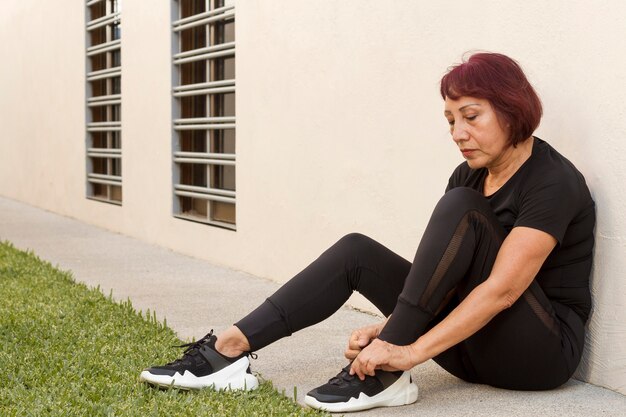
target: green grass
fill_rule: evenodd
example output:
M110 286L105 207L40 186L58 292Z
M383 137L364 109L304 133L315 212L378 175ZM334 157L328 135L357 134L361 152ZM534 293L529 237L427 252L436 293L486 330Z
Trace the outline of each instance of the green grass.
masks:
M181 353L170 347L181 343L170 328L159 322L148 312L142 315L134 310L130 302L117 303L99 291L74 282L70 273L61 271L38 259L35 255L16 250L10 243L0 243L0 416L252 416L320 416L314 410L303 408L276 391L268 381L264 381L258 390L251 392L233 392L158 390L138 382L138 373L146 366L168 362Z

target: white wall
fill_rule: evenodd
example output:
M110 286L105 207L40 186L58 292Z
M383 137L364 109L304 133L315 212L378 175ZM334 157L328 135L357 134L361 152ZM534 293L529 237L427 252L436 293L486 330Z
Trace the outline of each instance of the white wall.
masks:
M239 1L237 9L237 233L171 218L171 3L124 0L122 39L122 96L124 205L119 207L85 199L85 73L84 10L73 1L51 2L5 0L0 18L0 51L5 60L0 69L0 194L173 249L279 281L285 281L346 232L359 231L370 235L410 260L434 205L442 193L450 172L461 160L448 135L437 84L448 66L459 61L464 50L481 49L502 52L520 60L543 100L546 113L538 133L571 159L586 176L598 207L597 243L592 284L594 303L586 352L578 374L583 379L626 393L626 264L623 256L626 239L625 198L621 190L626 170L626 78L625 73L626 3L620 0L590 3L582 0L485 1L478 3L406 1Z

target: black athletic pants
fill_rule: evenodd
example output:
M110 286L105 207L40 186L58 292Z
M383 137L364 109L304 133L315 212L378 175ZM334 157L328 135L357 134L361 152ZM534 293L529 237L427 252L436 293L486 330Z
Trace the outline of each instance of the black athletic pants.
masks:
M489 276L498 251L506 234L483 196L468 188L455 188L444 195L436 207L417 250L413 264L368 237L354 233L342 238L305 269L289 281L255 310L235 325L248 337L252 350L257 350L296 331L319 322L338 310L355 290L360 292L386 315L393 314L380 335L380 339L396 345L410 344L450 313L472 290ZM462 379L508 389L537 390L554 388L566 382L576 369L581 356L584 339L583 321L570 308L549 300L534 280L531 285L512 307L501 312L477 333L434 358L437 363L449 372Z

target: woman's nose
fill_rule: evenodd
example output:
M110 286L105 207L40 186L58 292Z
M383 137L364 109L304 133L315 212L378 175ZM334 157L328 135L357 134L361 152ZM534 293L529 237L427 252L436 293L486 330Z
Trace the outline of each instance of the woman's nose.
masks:
M456 142L462 141L468 139L468 135L466 130L462 123L455 123L452 128L452 139Z

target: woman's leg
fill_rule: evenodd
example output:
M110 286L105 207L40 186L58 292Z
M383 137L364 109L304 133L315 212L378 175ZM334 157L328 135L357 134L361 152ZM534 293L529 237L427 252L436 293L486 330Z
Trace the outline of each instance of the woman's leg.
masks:
M236 324L250 342L250 348L256 350L295 331L323 320L339 308L354 290L361 292L386 315L394 313L379 337L393 344L404 345L411 343L439 321L489 275L497 254L506 234L483 196L470 189L458 188L445 194L435 209L419 246L412 265L372 240L357 234L348 235L328 250L317 260L281 288L257 309ZM583 337L582 324L579 318L565 306L559 305L555 308L535 281L513 307L501 313L472 337L438 356L435 360L451 373L466 380L519 389L538 389L552 387L564 382L574 370L579 360Z
M437 363L454 375L467 381L483 383L502 388L521 390L533 390L550 389L560 386L570 378L579 363L584 343L584 325L581 318L570 308L556 302L551 302L537 283L533 282L512 307L500 313L473 336L451 348L434 358ZM431 325L440 320L439 316ZM452 309L455 303L451 303Z
M164 365L147 368L141 372L139 379L153 385L189 389L212 387L216 389L255 389L258 385L258 380L250 371L248 356L251 350L257 350L293 332L321 321L337 310L355 290L362 293L387 315L392 311L410 267L410 263L371 239L359 234L350 234L340 240L309 266L282 287L258 308L217 337L211 332L196 342L188 344L181 358Z
M355 290L360 292L387 316L391 313L395 306L411 264L406 260L370 238L356 232L345 236L327 250L322 255L273 294L259 307L235 324L237 329L229 329L226 335L235 334L239 329L249 343L250 350L258 350L283 337L290 335L296 331L324 320L340 308Z
M482 195L469 188L456 188L446 193L440 200L435 208L419 245L412 265L392 316L381 333L380 338L393 344L400 345L410 344L423 334L447 300L447 296L452 292L463 298L475 287L485 280L489 275L500 247L507 233L499 223L488 202Z
M471 189L454 189L445 194L441 199L435 209L417 250L414 261L404 282L403 288L390 317L378 338L396 345L406 345L412 343L427 330L430 323L451 305L451 299L479 280L487 277L499 248L506 234L499 224L485 198ZM355 411L380 406L409 404L417 400L417 389L411 382L410 372L378 372L361 380L345 370L327 383L310 391L304 399L309 406L335 412Z
M471 285L476 285L487 277L506 232L501 227L484 197L470 189L462 188L449 191L437 205L417 251L413 265L370 238L356 233L347 235L326 251L310 265L285 284L260 306L220 337L233 335L239 343L243 334L251 350L257 350L296 331L319 322L332 314L349 298L353 291L359 291L387 316L393 311L394 315L380 337L394 344L403 345L411 343L422 333L442 304L446 295L463 279L468 271L475 279Z
M458 188L450 191L440 200L427 227L393 314L379 337L393 344L404 345L411 343L441 320L478 285L488 278L497 254L506 234L483 196L470 189ZM568 307L551 303L537 283L533 282L529 288L512 307L502 312L476 334L435 358L438 363L453 374L466 380L515 389L542 389L555 387L565 382L573 372L580 357L583 337L582 322ZM446 298L451 292L454 296L450 302Z

